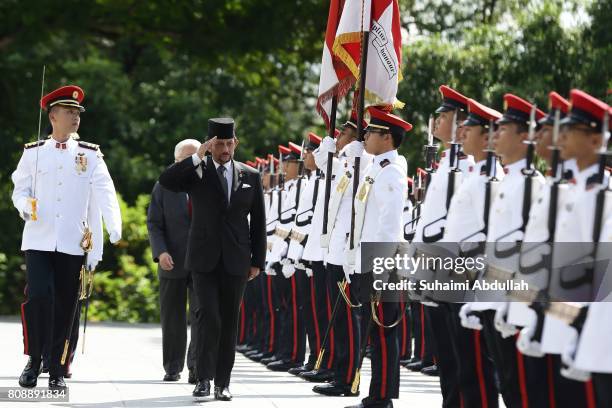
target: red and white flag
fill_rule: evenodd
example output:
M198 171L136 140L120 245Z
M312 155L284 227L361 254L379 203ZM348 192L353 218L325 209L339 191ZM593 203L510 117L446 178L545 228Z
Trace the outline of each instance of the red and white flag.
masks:
M319 89L316 107L317 111L323 118L329 128L330 113L331 113L332 98L335 94L339 99L346 95L349 90L355 82L355 78L352 73L332 52L339 22L345 4L345 0L331 0L323 51Z
M370 31L369 35L366 86L365 97L366 105L378 105L384 108L403 107L402 103L397 100L396 96L399 82L402 78L401 71L401 48L402 44L399 7L397 0L346 0L341 15L332 49L333 53L349 70L353 78L360 78L359 68L361 60L361 44L363 31Z

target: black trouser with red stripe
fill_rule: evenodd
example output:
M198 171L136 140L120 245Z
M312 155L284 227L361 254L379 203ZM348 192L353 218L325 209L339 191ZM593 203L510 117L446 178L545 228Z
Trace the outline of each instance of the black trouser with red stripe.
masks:
M76 256L54 251L46 251L26 250L25 254L26 264L26 300L21 307L24 341L24 353L34 358L42 358L45 344L50 344L49 351L50 363L49 370L50 376L62 376L66 374L68 367L59 365L69 324L73 317L72 312L78 296L79 284L79 273L83 260L83 256Z
M260 341L259 336L258 325L262 315L263 301L261 293L261 286L260 281L262 273L255 278L247 283L243 300L240 311L239 332L238 344L246 344L251 347L255 347Z
M332 312L334 299L331 298L328 283L328 273L322 261L314 261L310 263L313 273L312 284L314 285L315 299L315 304L319 331L320 335L321 347L325 347L325 352L321 364L321 369L332 369L335 361L335 333L332 326L326 344L322 344L329 322Z
M401 323L396 323L405 309L400 309L400 301L382 301L374 308L379 323L371 321L369 337L371 348L371 363L372 375L369 390L368 397L363 400L363 404L369 407L374 407L385 404L390 399L399 398L400 370L399 360L400 350L400 333ZM368 320L372 318L372 311L369 294L373 292L372 284L373 280L373 273L362 274L361 302L363 306L362 315L363 320L362 324L367 326ZM382 327L380 324L391 327Z
M554 355L548 354L542 358L546 360L548 377L548 397L551 402L549 407L562 408L578 407L591 408L595 408L593 385L592 381L582 382L569 379L561 375L562 364L560 355ZM604 406L612 406L611 404Z
M335 374L334 381L340 384L351 385L354 379L359 361L360 343L360 320L359 315L361 312L360 308L352 308L341 298L334 324L335 358L334 370ZM345 278L342 266L327 263L327 268L330 297L334 303L339 293L338 282L342 282ZM354 304L358 302L356 299L359 292L358 283L355 281L346 287L346 293Z
M274 286L275 276L263 274L260 280L260 286L262 301L262 314L258 328L260 341L257 347L258 351L268 354L273 354L278 347L279 335L280 331L278 327L277 316L277 308L275 302L275 293Z
M453 347L449 333L449 328L447 323L449 311L445 304L440 304L436 307L430 306L425 306L425 314L433 334L436 353L436 361L439 371L440 386L443 398L443 407L459 407L461 403L458 376L459 369L453 351Z
M453 347L453 353L457 368L457 377L461 406L465 408L496 408L498 404L498 392L495 382L494 368L490 359L481 331L463 328L459 315L459 310L463 304L452 303L439 305L443 308L448 308L447 321L449 337Z
M415 357L423 362L425 367L433 364L434 358L434 350L431 332L426 321L425 312L425 307L419 302L411 302L411 308L410 306L412 321L412 327L415 341L414 354Z
M313 366L316 362L317 357L321 347L322 335L318 320L316 298L316 289L314 283L314 277L308 277L305 270L296 268L296 276L298 288L300 294L299 298L302 302L299 304L300 308L300 312L304 323L310 351L307 361L308 365Z
M516 346L517 335L504 339L495 328L494 323L495 310L488 310L481 313L481 321L487 346L499 377L500 392L507 408L540 407L549 407L548 393L544 390L548 390L547 371L547 364L545 358L535 358L526 356L519 352Z
M401 311L403 311L403 316L399 326L400 334L400 361L407 360L411 359L412 353L412 339L411 326L410 311L408 307L406 307L406 302L401 301L399 306Z
M280 359L287 360L297 363L303 363L305 355L306 333L299 309L300 299L300 294L297 287L296 271L290 278L286 278L282 273L282 267L279 263L276 269L276 287L278 290L278 305L280 306L279 315L281 334L281 338L278 350L275 351L275 355Z

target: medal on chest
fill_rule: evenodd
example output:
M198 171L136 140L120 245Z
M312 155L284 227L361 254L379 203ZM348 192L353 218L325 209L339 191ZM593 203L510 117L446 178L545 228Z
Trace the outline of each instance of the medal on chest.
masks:
M85 154L86 153L77 153L77 155L75 158L75 169L79 175L80 174L83 173L87 171L87 158Z

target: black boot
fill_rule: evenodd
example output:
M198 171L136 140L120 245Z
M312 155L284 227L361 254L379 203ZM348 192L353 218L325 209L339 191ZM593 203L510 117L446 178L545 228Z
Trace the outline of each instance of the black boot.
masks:
M19 379L19 384L21 387L30 388L36 387L37 383L37 379L41 372L41 359L35 359L30 357Z
M232 395L230 392L228 387L223 387L215 386L214 391L214 397L216 400L225 401L231 401L232 399Z

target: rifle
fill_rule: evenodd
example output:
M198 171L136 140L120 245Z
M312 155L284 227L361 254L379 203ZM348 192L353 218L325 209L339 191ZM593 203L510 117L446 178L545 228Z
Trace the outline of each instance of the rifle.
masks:
M474 256L485 253L486 239L488 230L490 206L495 193L496 187L499 182L497 178L496 169L497 162L494 147L493 149L494 126L494 120L489 120L488 141L488 145L485 151L487 154L485 169L487 177L487 181L485 184L485 199L483 213L483 222L484 224L482 229L462 239L460 242L463 243L476 235L483 234L485 239L479 242L474 248L466 250L460 250L460 255L464 257L474 257Z
M496 258L508 258L520 252L522 239L517 241L510 249L498 249L497 242L503 242L503 239L519 231L524 235L525 230L528 222L531 204L533 179L537 173L533 165L535 153L535 137L536 119L537 105L533 103L530 113L530 120L529 125L528 140L524 142L527 146L526 167L522 171L525 179L522 206L522 224L518 229L510 231L497 239L494 246L494 253Z
M456 134L457 128L457 119L458 113L455 109L453 116L452 131L451 129L452 139L450 153L450 164L449 162L450 169L448 175L446 198L446 210L450 207L450 203L455 191L456 181L461 174L461 171L459 167L459 151L460 143L458 143ZM430 236L425 235L425 229L437 223L446 219L447 216L447 210L444 214L444 215L424 226L423 231L423 243L431 243L439 241L443 237L445 228L441 227L439 232Z

